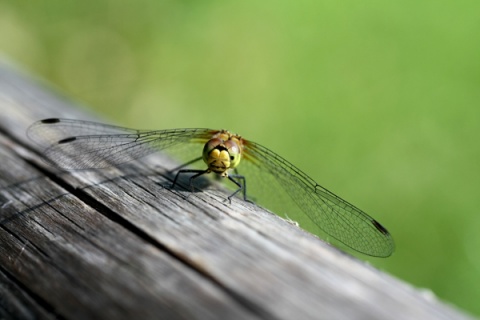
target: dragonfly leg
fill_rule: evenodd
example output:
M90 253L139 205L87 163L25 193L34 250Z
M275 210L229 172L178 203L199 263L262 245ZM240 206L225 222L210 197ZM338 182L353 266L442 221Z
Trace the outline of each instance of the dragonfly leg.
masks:
M235 174L227 176L229 177L227 178L238 186L238 189L228 197L228 199L231 203L231 198L241 191L243 195L243 200L247 202L253 203L253 202L247 199L247 197L246 178L242 175L236 174Z
M192 192L194 191L193 182L193 180L204 174L209 172L209 170L191 169L187 169L185 170L179 170L176 175L172 184L171 187L172 188L176 185L179 175L183 173L196 173L196 174L190 177L189 180L189 184L192 190Z

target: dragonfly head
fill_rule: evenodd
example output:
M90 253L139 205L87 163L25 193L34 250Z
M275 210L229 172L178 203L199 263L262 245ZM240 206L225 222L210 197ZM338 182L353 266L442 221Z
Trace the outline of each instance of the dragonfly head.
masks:
M224 177L227 176L227 170L235 168L239 164L241 157L241 150L238 142L236 139L232 139L232 136L228 136L228 140L224 140L219 137L215 137L209 140L205 145L203 151L203 160L208 165L208 169Z

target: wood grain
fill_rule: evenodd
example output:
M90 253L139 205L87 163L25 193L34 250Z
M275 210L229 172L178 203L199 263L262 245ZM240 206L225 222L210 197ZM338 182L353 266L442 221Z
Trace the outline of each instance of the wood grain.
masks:
M36 120L51 117L90 119L97 118L52 91L3 64L0 68L0 213L0 318L35 319L63 318L68 319L377 319L470 319L466 315L340 251L269 212L249 203L235 199L229 204L221 185L191 192L181 187L170 188L172 176L166 169L176 166L169 158L159 154L116 168L64 172L49 166L42 160L38 148L24 136L26 128Z

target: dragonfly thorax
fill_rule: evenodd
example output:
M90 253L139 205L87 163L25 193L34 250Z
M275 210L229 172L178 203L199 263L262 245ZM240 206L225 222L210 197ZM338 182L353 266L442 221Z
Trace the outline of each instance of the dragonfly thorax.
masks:
M239 164L241 157L241 153L240 148L237 142L229 138L229 139L225 141L219 138L211 138L205 145L203 151L203 160L207 165L209 170L216 173L221 175L222 177L226 177L228 174L228 170L235 168Z

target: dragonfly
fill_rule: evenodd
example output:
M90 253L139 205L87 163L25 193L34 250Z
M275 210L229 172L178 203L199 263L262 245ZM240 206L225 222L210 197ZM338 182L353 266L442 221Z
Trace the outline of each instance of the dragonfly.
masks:
M270 202L279 202L276 194L285 195L299 212L300 216L314 226L312 233L327 235L345 246L363 254L376 257L389 257L393 252L395 247L393 239L388 230L377 221L364 212L320 185L301 170L276 153L261 145L225 130L219 130L200 128L189 128L158 130L139 130L89 121L70 119L50 118L35 122L27 130L28 137L43 147L43 155L50 164L68 170L104 168L120 165L140 158L155 152L181 145L197 153L195 160L203 159L205 166L201 169L180 169L175 176L172 187L176 184L180 174L193 173L189 181L192 188L195 179L210 173L229 180L235 185L236 189L227 199L240 193L247 202L247 181L251 176L240 175L239 171L244 166L254 172L257 179L268 184L256 189L271 190Z

